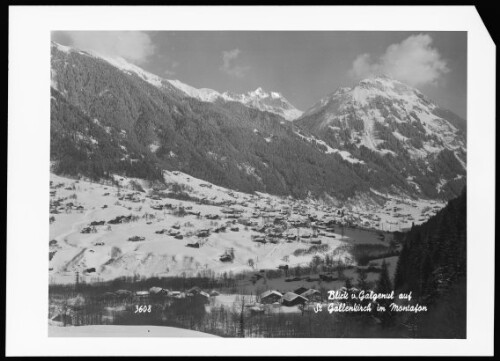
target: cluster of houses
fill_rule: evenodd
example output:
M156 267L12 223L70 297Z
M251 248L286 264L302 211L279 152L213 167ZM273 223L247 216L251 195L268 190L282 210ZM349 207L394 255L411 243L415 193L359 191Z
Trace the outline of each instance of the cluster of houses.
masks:
M214 290L205 292L199 287L196 286L191 288L186 291L177 291L155 286L154 286L147 290L141 290L133 292L133 291L122 289L112 292L107 292L102 295L102 298L107 299L112 299L116 298L121 299L130 299L140 301L150 298L156 298L160 297L164 298L181 299L192 297L201 297L208 301L212 297L219 296L218 292Z
M261 304L278 304L289 307L293 306L302 305L308 302L322 302L322 296L319 290L304 287L300 287L292 291L282 293L276 290L269 290L262 293L259 298Z
M321 244L320 236L334 238L336 238L334 225L338 222L333 219L324 220L305 212L303 209L296 209L302 211L305 215L290 215L287 210L283 210L279 211L273 208L256 206L250 215L245 215L243 210L232 207L225 207L221 209L221 215L217 214L207 214L203 216L207 219L214 220L221 220L226 219L226 222L209 228L200 229L196 232L196 236L200 238L205 238L209 237L211 233L217 233L229 231L234 232L240 232L240 225L249 228L258 234L252 235L252 241L259 244L286 242L302 241L313 244ZM176 231L164 229L155 233L170 235L180 239L183 237L178 227ZM187 244L188 247L199 248L199 242Z
M130 192L132 193L127 193L119 197L118 200L125 200L130 201L135 203L139 203L144 201L144 200L141 196L141 192ZM108 196L110 194L108 193L107 193ZM104 194L105 195L107 194L106 193Z
M256 195L248 195L249 199L241 200L232 192L227 193L235 199L227 200L211 200L202 198L198 199L197 204L208 204L220 207L219 213L211 213L202 215L198 212L189 211L190 207L183 207L186 215L191 214L210 220L226 220L225 224L213 230L217 233L228 228L234 232L240 231L238 227L234 225L236 222L255 231L268 234L267 239L258 238L254 241L261 243L275 243L277 237L292 241L303 238L326 236L334 237L332 234L334 230L332 225L341 221L347 226L352 222L351 218L345 214L345 209L337 209L324 205L315 205L315 210L324 212L330 215L329 219L318 219L304 203L290 199L278 201ZM175 211L178 206L167 204L154 204L150 207L155 210L163 210L167 209ZM312 232L307 232L303 235L291 234L294 232L284 232L288 228L301 228L311 228ZM166 195L157 194L145 196L155 200L162 200ZM247 212L250 205L252 206L251 213Z
M60 183L54 184L53 181L50 181L50 204L49 213L52 214L68 213L73 211L84 212L84 207L71 200L71 197L62 197L56 198L57 194L57 189L62 188L66 185L64 183ZM65 187L65 190L74 191L75 189L73 184L73 187Z
M132 291L122 289L112 292L106 292L101 297L105 299L130 299L140 301L151 298L160 298L183 299L193 297L200 297L208 302L213 297L219 296L220 293L214 290L209 291L205 291L196 286L184 291L180 291L170 290L165 288L154 286L148 290ZM310 288L300 287L292 291L282 293L276 290L268 290L259 295L257 303L264 304L278 304L286 307L295 306L311 302L321 302L323 299L320 291Z
M50 211L49 209L50 214L54 214L67 213L74 211L83 212L84 208L83 206L70 201L65 203L62 203L68 199L68 197L65 198L51 199L50 204Z

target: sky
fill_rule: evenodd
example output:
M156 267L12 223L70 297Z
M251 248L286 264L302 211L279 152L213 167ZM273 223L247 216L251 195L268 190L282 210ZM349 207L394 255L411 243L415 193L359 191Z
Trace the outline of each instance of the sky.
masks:
M111 56L120 56L152 73L168 79L177 79L196 88L209 88L222 92L227 91L242 93L262 87L265 91L278 91L300 110L305 110L325 96L340 87L353 86L360 80L371 76L385 74L417 88L439 105L452 111L466 119L467 105L467 32L371 32L351 31L347 32L331 31L164 31L146 32L132 31L73 31L69 32L52 32L52 39L58 43Z

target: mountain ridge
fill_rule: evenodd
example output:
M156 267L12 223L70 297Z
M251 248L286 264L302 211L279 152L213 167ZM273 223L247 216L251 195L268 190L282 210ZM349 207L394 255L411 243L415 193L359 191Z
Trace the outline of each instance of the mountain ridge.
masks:
M98 53L85 51L62 45L52 41L52 46L59 50L67 53L72 51L80 54L92 56L102 59L106 61L117 68L130 73L135 73L144 80L159 88L169 88L173 86L187 96L206 102L214 102L218 101L227 102L239 102L249 107L277 114L290 121L299 117L303 113L292 105L281 93L273 91L267 92L260 87L255 90L240 94L226 91L221 93L215 90L208 88L196 88L177 79L166 79L145 70L121 57L112 57Z
M222 186L248 192L259 191L298 197L323 196L344 199L372 190L404 194L410 197L447 198L457 194L465 181L465 149L452 150L443 148L420 157L413 157L407 149L422 150L421 142L435 142L439 137L421 138L423 126L418 120L398 122L389 117L386 125L368 119L373 128L371 133L382 140L371 148L353 141L356 134L361 138L365 123L355 113L379 111L390 106L390 101L369 102L358 109L348 108L347 114L340 114L344 123L330 124L338 114L331 119L331 102L335 111L350 88L338 92L335 99L328 98L314 111L309 110L293 122L286 121L282 116L234 101L220 101L206 102L190 96L169 81L151 74L132 64L114 59L114 64L100 57L52 44L51 78L53 91L51 119L51 156L58 173L90 173L102 176L111 172L157 179L162 169L179 170ZM256 90L250 95L269 99L281 99L280 93ZM407 139L394 137L390 125ZM339 127L332 133L331 125ZM212 90L206 89L205 93L210 96Z
M425 176L435 179L438 194L445 191L442 187L451 182L465 183L466 170L466 122L455 114L438 106L418 90L387 76L364 79L352 87L341 87L324 97L304 112L305 113L293 123L325 142L326 146L349 152L355 157L362 157L362 153L371 153L382 161L387 157L398 164L409 183L414 183L414 178ZM446 178L440 168L450 168L455 175L451 180L448 173Z

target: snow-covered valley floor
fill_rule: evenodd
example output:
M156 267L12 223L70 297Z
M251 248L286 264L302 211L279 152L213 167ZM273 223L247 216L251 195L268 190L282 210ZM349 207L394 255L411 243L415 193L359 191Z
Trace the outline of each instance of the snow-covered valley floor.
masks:
M73 283L76 275L84 281L109 280L122 276L176 276L217 275L262 269L274 269L284 265L291 267L307 265L316 253L296 252L321 244L324 253L332 251L347 243L383 243L380 232L342 227L340 223L349 223L358 226L394 230L408 225L408 217L419 224L444 205L433 201L406 201L388 197L385 205L376 211L372 209L365 211L358 206L351 209L337 208L312 199L298 200L259 193L247 194L229 190L179 172L164 172L167 188L155 191L146 181L115 176L114 183L104 184L67 178L51 174L51 218L49 251L51 283ZM353 262L347 251L337 252L336 258Z

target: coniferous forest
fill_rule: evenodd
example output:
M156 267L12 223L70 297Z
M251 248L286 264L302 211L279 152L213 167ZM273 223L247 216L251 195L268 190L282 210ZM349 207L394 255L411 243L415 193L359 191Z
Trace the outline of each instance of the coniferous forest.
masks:
M420 300L430 306L429 312L418 321L420 327L419 336L431 338L466 338L466 288L467 218L467 208L466 189L464 188L460 196L450 201L447 206L422 225L414 226L406 235L398 263L395 278L395 288L401 292L412 290Z

